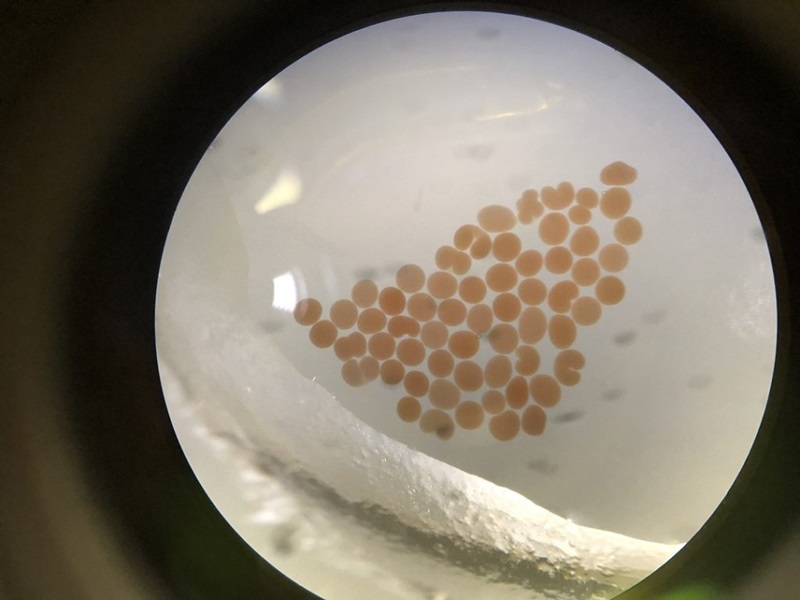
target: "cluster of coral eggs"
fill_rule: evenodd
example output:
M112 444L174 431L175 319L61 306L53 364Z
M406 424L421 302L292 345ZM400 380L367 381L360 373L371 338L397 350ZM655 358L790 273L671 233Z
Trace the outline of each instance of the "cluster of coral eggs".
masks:
M631 196L625 186L636 181L636 170L621 161L603 167L599 180L608 187L601 194L590 188L575 190L571 182L524 192L516 204L516 211L502 205L489 205L478 211L477 224L465 224L455 231L452 245L440 246L435 255L436 270L428 275L419 265L407 264L396 271L395 285L380 289L371 279L356 282L349 297L332 303L324 320L322 303L312 297L300 300L293 311L296 322L309 328L309 341L319 348L330 348L342 363L341 376L348 385L358 387L379 379L391 386L403 386L405 393L396 404L397 417L443 440L451 439L456 429L475 430L487 422L490 434L499 441L509 441L522 432L534 436L544 432L547 418L545 410L560 402L562 387L577 385L586 358L574 347L579 327L590 327L600 319L604 307L620 303L626 290L619 276L628 264L627 247L638 242L642 234L641 222L629 215ZM590 224L598 213L613 222L614 241L602 245L599 233ZM548 372L544 371L537 345L546 340L558 351ZM525 248L519 234L532 227L538 235L538 248ZM489 358L480 365L477 354L487 344L491 349ZM538 276L543 270L550 273L550 287Z

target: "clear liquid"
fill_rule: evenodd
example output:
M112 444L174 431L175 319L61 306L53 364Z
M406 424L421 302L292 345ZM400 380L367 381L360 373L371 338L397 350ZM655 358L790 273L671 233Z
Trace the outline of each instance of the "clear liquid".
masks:
M750 199L728 156L698 117L660 81L630 60L593 40L543 22L487 13L452 13L405 18L368 28L331 43L289 67L238 112L203 159L181 202L164 256L159 294L159 355L169 361L191 410L180 412L175 394L165 393L180 439L213 500L239 508L221 511L264 556L302 584L333 599L340 590L392 580L397 597L426 597L441 589L457 597L537 597L545 588L519 573L556 568L535 562L492 585L493 553L529 523L532 538L514 542L520 557L564 541L575 524L667 544L686 541L704 523L728 489L749 451L766 402L775 348L775 301L768 255ZM323 320L336 300L349 299L355 283L368 278L380 289L397 285L398 268L416 264L428 275L440 269L435 258L463 224L479 224L479 211L489 205L507 206L519 221L518 202L524 191L567 183L604 192L601 169L614 160L625 160L638 170L628 214L618 216L619 202L590 210L600 246L585 257L613 267L613 256L601 259L601 248L620 241L614 225L631 214L643 225L643 236L634 244L622 234L629 261L621 271L599 270L624 282L624 298L604 304L598 321L578 326L573 348L586 360L576 386L559 381L554 365L560 352L548 335L529 345L539 353L540 371L559 382L559 403L530 397L511 413L538 405L547 416L543 431L501 439L482 398L491 385L459 393L482 408L483 420L474 430L460 425L455 408L443 409L453 423L450 436L419 428L430 397L420 397L420 418L406 423L397 412L405 386L375 380L357 387L346 384L334 348L317 348L292 313L300 299L314 297L324 307ZM580 283L587 273L560 272L556 255L534 275L550 290L558 281L577 281L581 296L613 300L614 291ZM635 582L615 579L613 575L593 577L601 592L562 581L558 598L606 597ZM226 433L242 462L236 479L226 480L226 461L198 431ZM539 229L539 221L512 226L522 249L546 253L552 246ZM461 565L455 551L435 552L437 542L472 539L483 567ZM295 506L289 517L254 523L258 504ZM491 253L457 276L487 279L492 265L506 262ZM496 351L486 331L472 360L484 369ZM675 546L648 546L659 559L635 572L643 577L674 552ZM486 509L486 521L464 520L461 498ZM288 554L263 538L264 526L270 540L299 539ZM537 539L535 523L553 518L558 527ZM521 520L505 522L498 515L517 512ZM549 318L556 312L545 299L540 306ZM553 212L569 215L578 200ZM397 534L389 515L409 530ZM579 213L571 223L570 236L581 226ZM427 347L423 371L431 382ZM566 316L578 319L572 298Z

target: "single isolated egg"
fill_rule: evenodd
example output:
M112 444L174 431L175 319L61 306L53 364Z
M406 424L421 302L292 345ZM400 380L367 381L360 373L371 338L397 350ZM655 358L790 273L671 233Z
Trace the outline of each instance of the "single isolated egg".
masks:
M163 257L157 301L158 354L167 406L186 456L220 512L258 553L296 582L327 599L404 598L612 598L669 561L717 508L748 456L766 404L775 350L775 295L768 252L752 202L727 153L698 116L658 78L615 50L587 36L535 19L483 12L446 12L395 19L360 29L324 45L287 67L240 107L202 158L178 207ZM211 247L220 260L203 261Z

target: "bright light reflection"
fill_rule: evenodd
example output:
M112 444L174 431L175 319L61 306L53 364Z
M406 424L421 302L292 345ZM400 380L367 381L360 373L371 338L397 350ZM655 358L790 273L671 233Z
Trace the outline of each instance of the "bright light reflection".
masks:
M263 86L254 94L254 98L260 101L267 102L276 102L282 99L283 91L283 84L278 78L274 78Z
M273 278L273 289L274 287L272 306L278 309L290 312L293 310L298 300L298 292L296 282L292 273L288 272Z
M293 170L285 170L270 188L254 206L255 212L262 215L270 211L286 205L294 204L298 199L302 192L302 183L299 176Z
M530 115L548 109L550 106L546 100L542 100L538 106L532 108L516 111L504 112L481 116L476 118L476 121L480 122L496 120Z

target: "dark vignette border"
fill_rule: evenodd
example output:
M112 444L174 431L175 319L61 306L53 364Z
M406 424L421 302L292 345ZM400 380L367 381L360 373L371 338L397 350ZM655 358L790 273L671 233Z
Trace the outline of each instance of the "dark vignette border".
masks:
M220 517L191 472L171 428L159 384L155 352L153 313L159 261L172 215L188 178L212 139L237 108L265 81L308 51L344 33L392 17L437 10L492 10L528 15L561 24L600 39L642 63L676 90L703 118L731 154L754 199L770 245L779 299L778 355L769 406L758 441L736 485L707 525L671 563L622 597L629 600L654 597L690 583L706 583L720 590L732 589L792 526L798 526L800 492L798 375L789 366L800 363L796 317L800 295L800 258L797 245L800 211L792 196L798 187L798 103L792 89L739 30L698 4L683 0L654 6L632 0L610 1L449 2L419 3L406 0L331 3L304 1L249 7L228 27L186 51L184 61L154 75L154 87L138 108L137 120L115 142L88 188L92 201L64 261L63 347L71 380L67 404L94 487L147 567L177 598L312 598L258 557Z

